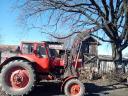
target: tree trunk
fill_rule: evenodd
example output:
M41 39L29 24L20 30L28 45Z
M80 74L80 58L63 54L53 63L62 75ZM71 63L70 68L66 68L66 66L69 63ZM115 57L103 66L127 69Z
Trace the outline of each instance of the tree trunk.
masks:
M119 50L120 46L118 43L117 45L113 43L111 44L112 46L112 57L114 61L115 65L115 70L117 73L118 69L118 65L121 64L122 66L122 70L125 74L125 66L122 62L122 52L123 51Z

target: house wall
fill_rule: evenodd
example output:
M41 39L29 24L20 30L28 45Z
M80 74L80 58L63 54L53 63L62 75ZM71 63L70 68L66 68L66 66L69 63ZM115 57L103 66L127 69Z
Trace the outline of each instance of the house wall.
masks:
M97 56L98 54L98 45L92 42L93 43L89 42L91 43L84 41L83 41L82 45L81 50L83 53L87 53L92 54Z
M89 53L97 56L98 54L97 49L97 45L95 44L93 44L89 46Z

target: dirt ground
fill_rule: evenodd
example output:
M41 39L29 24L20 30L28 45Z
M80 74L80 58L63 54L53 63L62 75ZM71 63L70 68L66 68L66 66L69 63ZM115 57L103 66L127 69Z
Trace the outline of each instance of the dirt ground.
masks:
M88 82L84 83L85 85L85 87L87 91L87 95L85 96L128 96L128 85L125 83L121 83L114 81L110 81L104 80L106 81L102 80L97 80L99 81L94 81L90 82L86 83Z
M128 96L128 85L125 83L114 82L99 80L97 81L93 81L84 83L86 91L87 94L84 96ZM59 84L55 84L51 83L53 84L49 84L42 86L43 85L39 85L27 96L66 96L61 92L60 91L60 86ZM5 92L0 91L0 96L9 96L4 93ZM85 82L84 80L83 82Z

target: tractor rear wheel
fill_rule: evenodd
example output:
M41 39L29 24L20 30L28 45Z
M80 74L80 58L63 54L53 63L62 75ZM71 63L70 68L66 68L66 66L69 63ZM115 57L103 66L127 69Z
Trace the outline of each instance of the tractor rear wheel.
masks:
M64 92L66 96L84 96L85 94L85 89L83 83L82 83L77 79L72 79L68 81L67 81L64 87Z
M22 60L15 60L11 62L4 66L1 71L1 83L2 89L6 94L13 95L25 95L29 93L31 91L32 91L33 88L35 84L35 75L33 67L29 64L30 63Z

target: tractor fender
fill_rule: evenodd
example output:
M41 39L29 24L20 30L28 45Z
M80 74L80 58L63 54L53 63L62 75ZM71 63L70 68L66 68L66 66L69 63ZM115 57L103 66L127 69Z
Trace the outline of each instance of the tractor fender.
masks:
M63 89L67 81L71 80L72 79L77 79L79 77L73 76L69 76L65 78L64 78L62 83L61 86L61 92L63 92Z
M10 62L14 60L24 60L34 63L34 60L33 59L26 56L16 56L8 58L1 64L0 65L0 72L2 68L2 67Z

